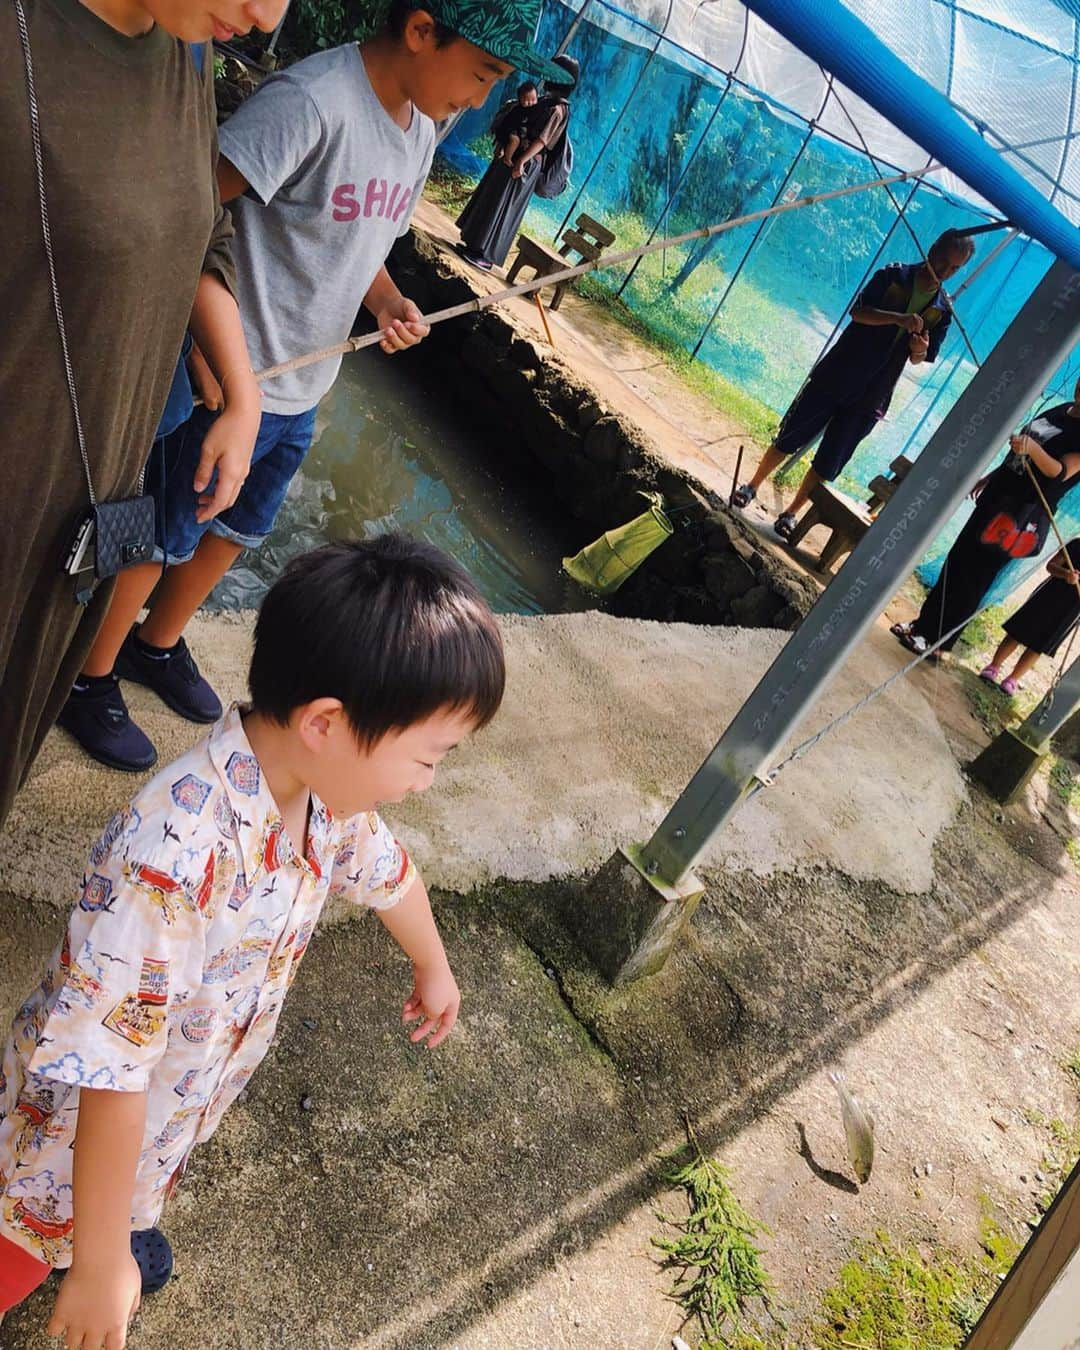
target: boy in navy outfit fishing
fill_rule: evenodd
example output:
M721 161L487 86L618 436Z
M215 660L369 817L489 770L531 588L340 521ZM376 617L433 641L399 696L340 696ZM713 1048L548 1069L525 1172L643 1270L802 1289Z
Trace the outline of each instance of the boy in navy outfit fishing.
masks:
M896 385L906 365L935 361L951 322L951 306L942 284L970 260L975 248L970 238L950 229L933 243L923 263L891 264L875 272L851 309L851 322L813 369L802 389L785 414L776 435L749 482L738 487L732 502L741 509L750 505L762 484L785 459L821 436L820 443L790 505L778 516L773 528L782 539L790 537L815 485L837 478L856 450L887 412Z

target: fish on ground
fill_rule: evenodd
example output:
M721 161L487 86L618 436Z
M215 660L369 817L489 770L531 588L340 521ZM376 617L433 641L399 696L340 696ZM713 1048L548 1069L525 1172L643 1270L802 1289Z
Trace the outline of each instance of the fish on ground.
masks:
M842 1071L832 1070L826 1075L835 1088L840 1099L842 1120L847 1143L848 1153L856 1176L860 1184L866 1184L870 1177L874 1158L874 1121L871 1114L848 1089Z

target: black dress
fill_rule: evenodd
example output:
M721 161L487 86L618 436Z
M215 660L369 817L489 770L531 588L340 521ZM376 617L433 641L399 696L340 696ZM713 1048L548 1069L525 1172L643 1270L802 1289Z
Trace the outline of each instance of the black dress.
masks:
M1037 588L1023 605L1002 625L1007 635L1024 646L1047 656L1053 656L1080 619L1080 595L1076 586L1059 577L1050 577ZM1066 548L1074 567L1080 569L1080 535L1067 543Z
M1051 523L1024 465L1011 453L987 479L971 515L950 550L940 574L910 631L933 646L943 634L950 634L939 650L951 650L968 620L976 613L1001 570L1017 557L1034 556L1043 548ZM1059 462L1067 455L1080 453L1080 417L1070 416L1071 402L1054 407L1033 420L1024 430ZM1032 467L1052 513L1063 496L1080 481L1080 476L1049 478ZM1010 521L1015 528L1011 533L1007 527Z
M519 178L514 178L509 168L498 157L491 163L457 220L463 244L469 252L499 266L504 263L519 231L538 180L543 156L539 155L529 160ZM546 145L554 150L566 128L570 111L564 98L543 98L529 112L526 131L528 139L542 139Z

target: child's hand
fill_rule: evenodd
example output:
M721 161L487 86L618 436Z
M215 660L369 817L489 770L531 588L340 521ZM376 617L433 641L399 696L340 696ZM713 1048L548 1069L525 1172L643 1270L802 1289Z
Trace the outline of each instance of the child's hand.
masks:
M128 1253L108 1269L84 1269L74 1264L63 1280L46 1331L49 1336L62 1337L67 1347L82 1347L86 1350L121 1350L125 1346L129 1321L139 1307L141 1296L141 1273L133 1257Z
M196 520L203 524L234 504L248 473L260 422L260 408L257 398L253 401L248 399L229 405L212 424L205 437L193 482L197 497ZM208 490L216 472L212 490Z
M448 963L444 960L432 969L414 965L414 989L404 1006L402 1020L405 1025L422 1018L421 1024L410 1032L410 1039L414 1044L428 1037L427 1048L434 1048L448 1036L456 1022L460 1005L460 993Z
M188 357L188 370L194 391L208 410L215 411L223 406L224 400L221 387L197 344L193 344Z
M430 326L424 322L422 313L412 300L401 296L399 301L379 310L376 316L376 322L382 333L381 349L389 355L417 344L430 333Z

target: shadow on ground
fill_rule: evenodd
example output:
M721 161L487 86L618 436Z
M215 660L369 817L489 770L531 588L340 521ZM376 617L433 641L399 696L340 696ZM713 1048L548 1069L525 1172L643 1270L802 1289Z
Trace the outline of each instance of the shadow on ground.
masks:
M660 1158L678 1146L681 1111L688 1111L703 1146L713 1149L1045 895L1056 865L1052 832L1025 858L1008 847L990 804L976 799L938 841L934 890L910 896L827 872L765 880L748 874L714 875L691 934L663 973L627 991L610 992L576 952L564 921L578 894L573 884L494 886L467 899L439 897L440 920L468 1005L459 1033L433 1054L406 1044L395 1019L406 990L406 968L373 919L336 927L316 938L282 1021L281 1041L212 1142L197 1153L165 1224L177 1251L178 1278L144 1308L132 1346L265 1347L446 1346L561 1256L590 1243L657 1189ZM38 1350L51 1296L49 1285L5 1322L2 1345ZM45 948L51 932L25 916L3 926L22 972ZM11 959L1 969L6 987L19 978Z

